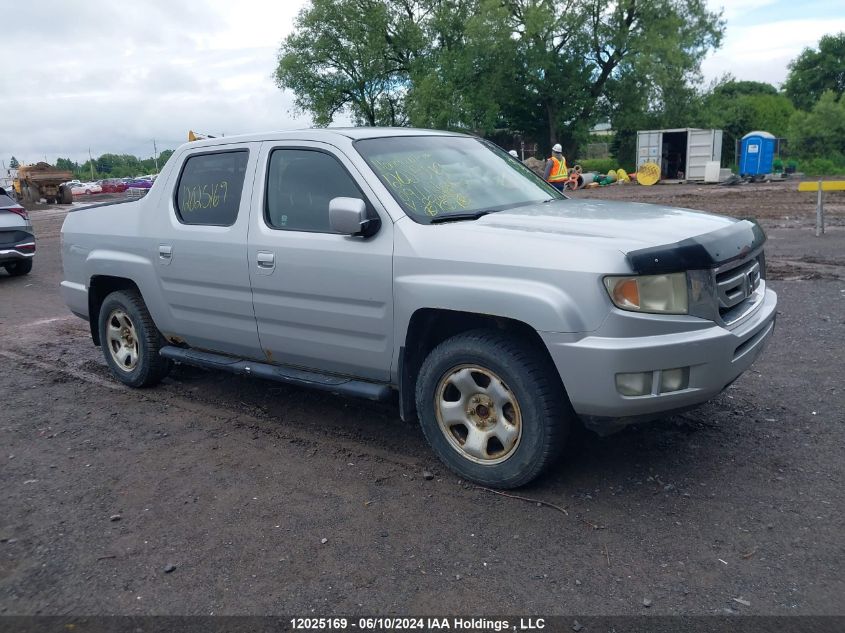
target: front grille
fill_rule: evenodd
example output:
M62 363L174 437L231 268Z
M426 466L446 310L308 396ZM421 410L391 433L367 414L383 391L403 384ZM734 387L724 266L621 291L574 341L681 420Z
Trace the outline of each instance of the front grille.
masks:
M765 275L765 264L762 254L750 258L726 270L717 270L715 277L716 292L718 301L719 316L727 324L736 320L750 308L753 301L754 294Z

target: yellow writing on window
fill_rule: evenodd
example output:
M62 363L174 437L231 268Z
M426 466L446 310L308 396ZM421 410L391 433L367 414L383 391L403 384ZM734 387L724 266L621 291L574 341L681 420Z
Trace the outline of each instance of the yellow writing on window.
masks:
M453 175L428 153L421 153L383 159L374 159L373 162L382 178L398 197L402 203L415 212L435 216L443 212L457 211L471 206L472 200L460 178Z
M200 209L216 208L226 203L228 188L228 182L224 180L215 183L207 184L199 184L191 186L183 186L183 201L180 206L180 210L191 212Z

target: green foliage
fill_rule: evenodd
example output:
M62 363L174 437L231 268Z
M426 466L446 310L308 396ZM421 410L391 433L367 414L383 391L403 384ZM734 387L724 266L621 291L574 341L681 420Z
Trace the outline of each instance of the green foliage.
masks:
M780 138L787 136L790 119L795 110L791 102L785 95L778 93L775 87L762 82L736 81L728 75L711 88L709 92L702 96L701 103L696 122L698 126L723 130L723 161L732 160L736 141L740 140L747 133L758 130L767 131Z
M294 32L285 39L279 53L275 79L279 88L292 90L295 95L295 104L298 109L312 114L316 125L327 126L339 112L348 111L360 125L401 125L405 122L404 99L410 66L421 43L415 21L416 2L408 0L405 14L396 3L383 0L312 0L296 17Z
M823 94L810 112L796 111L790 120L789 128L790 148L796 156L805 158L822 157L830 160L837 164L845 163L845 99L837 99L837 95L832 90Z
M824 158L813 158L806 161L802 161L799 165L800 170L809 176L822 176L845 175L845 160L841 160L837 161Z
M571 166L577 164L581 166L584 172L595 172L605 174L611 170L617 170L620 166L616 159L585 159L574 162Z
M637 130L694 127L700 125L701 98L694 86L700 82L699 62L708 50L719 45L724 27L720 17L710 13L702 3L691 3L675 14L669 13L662 15L652 33L654 53L632 56L622 65L619 73L611 79L608 94L611 123L616 133L612 146L612 152L622 165L633 166L636 162Z
M157 173L155 157L142 159L128 154L115 154L107 153L93 160L94 174L93 179L117 178L132 177ZM72 170L76 178L85 181L92 179L92 161L86 161L81 164L60 158L57 162L57 167ZM157 164L160 171L175 150L163 150L159 155Z
M9 167L12 169L17 169L20 165L19 161L17 160L15 156L12 156L9 163Z
M744 96L753 96L766 95L775 96L779 94L777 89L772 85L764 82L735 80L729 73L721 79L712 89L711 94L718 99L723 100Z
M657 109L656 102L678 103L677 111L694 92L689 86L704 55L720 42L724 25L719 16L708 10L705 0L576 0L569 2L537 0L310 0L296 20L294 31L282 44L275 76L278 87L294 91L296 108L311 114L318 125L327 125L341 112L349 112L358 123L463 129L485 134L504 129L542 141L544 154L554 142L561 142L569 156L586 139L590 126L600 117L607 117L615 106L614 91L632 96L630 111Z
M825 35L819 40L818 49L806 48L789 66L790 70L784 88L787 95L798 108L809 111L825 91L832 91L839 99L845 92L845 31L835 35Z
M68 158L58 158L55 165L58 169L70 171L75 173L79 168L79 164L74 161L72 161Z

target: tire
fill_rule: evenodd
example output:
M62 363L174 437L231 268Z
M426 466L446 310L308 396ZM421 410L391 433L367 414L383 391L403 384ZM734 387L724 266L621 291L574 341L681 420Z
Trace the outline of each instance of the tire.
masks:
M505 489L519 487L533 480L552 464L562 451L573 415L557 372L545 353L532 344L491 330L477 330L455 336L438 345L423 362L417 379L416 404L422 429L431 447L444 464L461 477L485 486Z
M114 377L126 385L137 388L150 387L159 383L169 373L171 362L158 354L165 341L156 327L139 293L131 290L123 290L110 293L102 303L98 317L98 325L101 345L105 359Z
M33 263L32 259L27 259L7 264L4 267L10 276L22 276L30 273L33 267Z
M73 204L73 195L70 187L64 186L60 188L60 202L63 204Z

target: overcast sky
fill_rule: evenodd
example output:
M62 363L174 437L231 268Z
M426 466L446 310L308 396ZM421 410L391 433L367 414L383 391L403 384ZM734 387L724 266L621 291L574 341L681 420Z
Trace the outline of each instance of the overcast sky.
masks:
M78 3L45 0L15 3L14 20L3 32L5 90L0 101L0 159L7 164L12 154L24 162L69 157L79 161L108 152L152 156L154 138L159 149L174 148L186 140L188 130L225 135L308 126L310 118L292 114L292 96L277 89L272 79L279 44L292 27L293 19L305 0L274 2L247 0L206 0L199 2L152 0L130 4L101 0ZM815 45L821 35L845 30L845 3L823 0L797 3L784 0L707 0L713 9L724 7L727 27L724 45L701 66L707 81L729 72L739 78L781 83L786 75L786 64L806 46Z

